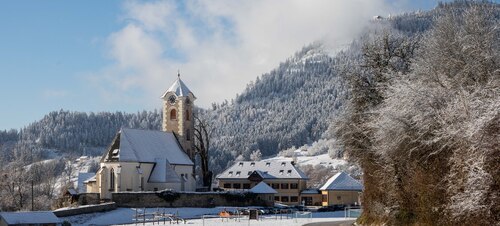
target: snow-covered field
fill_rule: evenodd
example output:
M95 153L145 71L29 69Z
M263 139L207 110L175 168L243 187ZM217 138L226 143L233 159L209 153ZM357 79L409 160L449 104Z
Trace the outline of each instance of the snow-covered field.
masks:
M246 216L238 220L232 219L232 220L216 218L210 218L202 219L204 215L216 216L221 211L225 209L230 211L234 211L236 207L217 207L215 208L147 208L145 213L151 213L157 211L161 213L165 212L166 213L177 214L182 218L187 220L186 225L196 226L201 225L209 226L210 225L216 226L217 225L257 225L261 226L268 225L278 225L297 226L312 222L338 221L345 220L343 211L332 212L312 213L312 218L307 215L304 215L296 219L291 219L291 215L288 215L289 219L286 219L286 215L263 215L260 221L252 220L250 222ZM73 225L106 225L135 224L134 217L136 213L136 210L132 208L119 208L110 212L86 214L62 218L60 218L69 222ZM154 225L150 222L145 225ZM139 209L139 213L143 211L143 209ZM166 224L170 224L167 220Z

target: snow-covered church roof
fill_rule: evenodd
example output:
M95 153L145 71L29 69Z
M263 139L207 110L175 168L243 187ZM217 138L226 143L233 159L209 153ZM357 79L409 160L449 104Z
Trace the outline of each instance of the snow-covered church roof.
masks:
M258 194L275 194L279 193L264 182L261 182L259 183L251 189L248 191L250 192Z
M168 93L175 93L176 96L188 96L190 92L194 98L194 95L184 83L180 78L180 75L176 80L170 87L167 91L165 91L161 98L166 98Z
M121 162L133 162L156 163L163 165L165 165L160 159L166 160L169 164L176 165L195 165L188 156L182 149L176 138L172 132L168 132L148 130L132 129L123 128L119 133L116 141L119 141L119 145L113 144L109 154L110 157L114 157Z
M341 190L358 191L362 191L363 189L363 185L358 181L353 178L346 173L344 172L339 172L328 180L320 189L321 190Z

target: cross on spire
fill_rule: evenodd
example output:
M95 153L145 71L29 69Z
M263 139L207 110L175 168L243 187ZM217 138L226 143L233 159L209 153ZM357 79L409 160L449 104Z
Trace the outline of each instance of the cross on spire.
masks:
M180 78L180 70L178 68L178 78Z

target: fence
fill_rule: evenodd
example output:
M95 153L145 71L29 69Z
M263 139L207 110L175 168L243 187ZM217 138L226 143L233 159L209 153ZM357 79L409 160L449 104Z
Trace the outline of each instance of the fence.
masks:
M362 208L358 207L346 207L344 210L345 219L346 218L357 218L361 215L362 211Z
M161 223L166 224L167 221L170 224L174 223L177 224L183 223L186 224L186 219L181 218L178 213L174 214L168 213L165 212L165 210L161 211L158 209L156 211L152 212L146 212L145 208L141 209L135 208L135 214L133 220L134 220L136 225L139 224L153 223L153 226L156 222L159 226Z

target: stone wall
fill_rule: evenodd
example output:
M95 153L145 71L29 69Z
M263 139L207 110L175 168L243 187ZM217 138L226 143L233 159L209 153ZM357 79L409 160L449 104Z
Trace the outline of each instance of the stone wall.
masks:
M116 203L110 202L112 203L107 203L96 205L91 205L83 206L72 208L66 208L53 211L54 214L58 217L63 217L89 213L100 212L108 211L116 209L117 207Z
M98 193L80 193L78 199L78 205L87 205L100 204L100 194Z
M237 206L241 207L246 206L274 206L274 195L266 194L242 193L218 192L184 192L162 191L157 192L122 192L112 193L112 201L116 203L118 207L187 207L197 207L206 208L218 206Z

